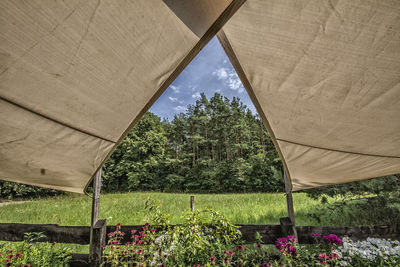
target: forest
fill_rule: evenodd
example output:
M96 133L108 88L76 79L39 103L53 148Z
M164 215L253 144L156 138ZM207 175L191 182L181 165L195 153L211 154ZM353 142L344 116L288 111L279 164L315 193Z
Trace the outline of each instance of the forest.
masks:
M172 121L162 120L153 113L148 112L132 130L107 161L103 169L103 188L106 192L119 191L203 192L208 193L233 192L275 192L283 190L282 168L281 163L270 137L258 115L254 115L239 99L235 97L231 100L217 93L209 99L203 94L195 104L187 106L187 112L175 115Z

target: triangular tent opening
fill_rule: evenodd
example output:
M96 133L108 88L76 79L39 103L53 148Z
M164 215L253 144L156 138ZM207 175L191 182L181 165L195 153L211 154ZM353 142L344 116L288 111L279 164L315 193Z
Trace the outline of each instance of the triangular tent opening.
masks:
M158 1L106 2L88 1L81 3L57 2L50 5L43 1L15 2L2 2L0 17L4 19L0 29L1 43L0 98L0 179L62 190L82 193L94 174L130 129L211 38L221 30L219 37L244 84L275 140L295 190L366 179L400 172L400 85L399 78L400 60L399 19L400 3L387 0L374 2L341 1L334 3L319 1L306 2L249 0L245 1L192 1L190 6L184 1Z

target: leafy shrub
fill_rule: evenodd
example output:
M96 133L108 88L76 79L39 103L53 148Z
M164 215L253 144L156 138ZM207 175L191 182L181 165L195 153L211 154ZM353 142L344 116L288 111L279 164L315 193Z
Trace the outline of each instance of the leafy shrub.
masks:
M169 216L161 212L155 200L149 199L146 204L146 208L149 212L151 224L146 222L141 231L134 230L130 232L132 241L125 244L120 244L126 233L121 232L121 225L117 223L115 231L108 234L109 239L108 244L104 249L104 259L103 266L398 266L400 257L400 242L380 240L370 238L366 241L353 243L350 239L346 238L342 240L334 234L323 236L317 233L313 233L314 244L300 245L293 236L279 238L275 244L275 253L267 246L263 245L259 233L257 237L257 243L250 245L244 245L242 240L240 230L221 214L209 209L200 211L188 212L185 216L185 224L174 226L170 225Z
M261 244L252 247L247 247L242 244L241 235L240 231L228 219L218 212L208 209L201 211L189 212L185 217L185 223L181 225L175 226L169 225L168 216L161 213L155 201L153 200L148 200L147 207L151 215L151 221L157 225L157 228L148 223L144 225L141 231L132 230L130 234L132 235L132 242L122 245L121 241L125 233L121 232L121 225L118 223L116 231L108 234L109 240L104 252L104 266L141 266L141 264L148 266L241 266L251 266L264 264L268 257L266 250Z
M4 199L27 198L35 198L47 196L53 196L57 195L62 194L62 192L56 190L46 189L38 187L26 185L10 182L4 181L0 181L0 199Z
M45 237L42 233L26 233L24 242L0 242L0 266L8 266L41 267L68 266L68 263L71 258L70 251L66 248L59 244L46 242L36 242Z
M318 221L323 222L327 225L349 225L350 223L354 225L366 225L389 224L400 220L400 174L367 180L349 183L341 185L335 185L323 188L308 190L307 195L315 199L320 199L322 205L311 213L309 215ZM335 197L335 202L327 202L327 196ZM370 216L373 212L374 216Z

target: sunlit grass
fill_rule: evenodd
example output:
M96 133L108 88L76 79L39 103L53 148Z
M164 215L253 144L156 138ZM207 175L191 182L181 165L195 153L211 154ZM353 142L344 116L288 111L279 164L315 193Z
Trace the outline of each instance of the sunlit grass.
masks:
M195 194L195 208L199 209L207 207L221 212L237 224L279 224L279 218L287 216L286 199L283 193L262 193L258 194ZM0 207L0 222L72 225L90 225L91 198L83 195L70 194L57 197L18 204L13 204ZM189 209L190 194L154 193L125 193L121 194L101 194L100 211L100 218L107 218L107 225L121 223L125 225L142 224L148 220L148 215L145 209L145 200L150 197L158 201L162 210L171 215L171 223L183 223L182 215ZM321 203L308 197L303 193L294 193L294 204L297 225L319 225L316 221L306 214L311 211Z

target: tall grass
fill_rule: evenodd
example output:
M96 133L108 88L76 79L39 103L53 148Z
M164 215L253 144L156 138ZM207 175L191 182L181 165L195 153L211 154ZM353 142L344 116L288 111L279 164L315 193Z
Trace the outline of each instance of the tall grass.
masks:
M204 194L195 194L195 208L199 209L207 207L221 212L237 224L279 224L279 218L287 216L285 195L281 193L261 193L259 194L220 194L216 195ZM90 225L91 198L82 195L70 194L42 200L4 206L0 207L0 222L30 223L43 224L78 225ZM177 224L183 222L181 217L189 208L190 194L154 193L122 193L120 194L102 194L100 202L100 218L105 218L109 224L121 223L125 225L132 224L142 224L148 221L144 203L148 197L158 200L162 210L171 215L171 223ZM303 193L294 193L294 204L297 225L318 225L317 221L306 214L312 212L320 203L308 197Z

